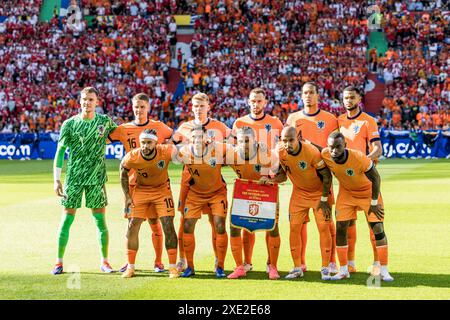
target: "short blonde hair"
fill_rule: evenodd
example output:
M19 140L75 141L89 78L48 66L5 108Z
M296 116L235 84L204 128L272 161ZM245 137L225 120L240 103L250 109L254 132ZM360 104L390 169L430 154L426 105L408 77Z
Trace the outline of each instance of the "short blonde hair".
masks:
M192 100L204 101L208 103L208 104L210 103L209 96L207 94L200 92L196 94L192 97Z
M132 102L133 104L138 101L141 100L146 102L149 103L149 96L147 94L143 93L139 93L134 96L133 95Z
M262 88L259 87L252 89L249 94L250 96L252 93L257 94L262 94L264 97L265 99L267 96L265 90Z

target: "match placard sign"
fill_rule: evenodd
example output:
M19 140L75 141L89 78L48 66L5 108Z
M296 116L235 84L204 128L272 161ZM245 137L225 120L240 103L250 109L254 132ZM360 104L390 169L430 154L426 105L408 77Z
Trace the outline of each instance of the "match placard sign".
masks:
M261 230L265 231L274 229L276 221L278 194L278 185L259 185L258 183L246 180L236 179L234 187L233 198L231 209L231 223L233 227L245 229L251 232Z

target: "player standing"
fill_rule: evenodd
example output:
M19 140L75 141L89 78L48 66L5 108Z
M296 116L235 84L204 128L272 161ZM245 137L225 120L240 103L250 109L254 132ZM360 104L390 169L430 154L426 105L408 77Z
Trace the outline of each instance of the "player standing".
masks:
M237 130L245 126L253 129L256 135L256 141L260 144L266 145L268 149L273 149L278 141L283 125L278 118L265 113L265 109L268 103L267 96L264 89L260 88L255 88L250 91L248 102L250 107L250 114L239 118L233 123L233 136L236 137ZM252 262L252 258L255 239L255 234L244 230L243 235L244 267L246 272L253 270ZM279 249L280 239L278 232L273 231L271 237L268 231L266 234L266 244L268 251L267 272L270 273L270 254L271 250L276 253Z
M290 114L286 122L287 126L295 127L300 139L306 139L320 149L326 147L329 134L338 130L338 123L336 117L332 114L318 107L319 97L317 85L313 82L306 82L302 87L302 99L304 103L304 109L300 111ZM332 240L332 247L329 270L333 273L337 272L335 252L335 243L336 232L334 223L329 223ZM305 273L306 270L306 255L307 233L307 222L309 222L309 218L307 218L302 228L302 253L301 257L302 263L302 268Z
M58 236L58 255L57 262L52 272L54 275L63 273L63 258L66 246L68 242L70 228L75 218L76 209L81 208L83 192L85 196L86 207L91 209L97 228L102 257L101 262L101 272L110 273L114 271L108 262L108 249L109 235L105 219L105 208L107 204L107 196L105 186L107 180L105 160L105 148L108 135L118 126L107 116L96 113L95 109L98 103L98 91L92 87L86 87L81 92L80 97L81 113L72 117L64 122L62 126L54 163L54 189L57 195L63 198L61 202L64 208ZM64 162L64 155L68 147L70 151L64 188L61 182L61 173Z
M291 255L294 263L294 267L285 278L288 279L295 279L303 276L303 271L301 267L301 249L302 245L301 236L301 229L309 214L309 210L313 209L314 214L320 237L320 244L322 260L321 276L322 280L330 280L329 264L332 245L332 241L329 224L333 223L331 217L331 208L333 201L330 190L332 179L331 173L322 159L319 150L311 144L299 141L295 127L285 127L282 132L281 138L282 144L278 149L278 153L280 168L275 178L266 180L269 182L283 183L289 177L293 185L293 189L289 206L290 238Z
M210 110L210 103L208 95L201 93L197 93L192 98L192 111L194 115L194 119L190 121L183 123L174 134L172 139L175 144L190 142L192 129L196 126L201 126L206 129L209 141L213 141L222 142L229 137L231 131L226 125L219 121L208 117L208 113ZM181 214L181 218L178 235L179 246L179 254L180 258L177 267L179 271L183 271L187 266L183 243L183 235L184 225L183 216L186 200L190 187L191 176L186 166L185 165L182 175L181 186L178 205L178 209ZM214 271L217 267L218 259L216 244L216 234L213 220L213 216L209 207L205 206L202 210L203 214L208 214L209 221L211 225L212 235L212 244L215 255L215 262Z
M133 277L135 273L135 261L139 243L139 230L142 223L146 220L154 224L159 217L162 224L166 240L165 243L169 259L169 278L177 278L179 275L176 268L177 250L177 238L173 222L174 216L174 205L168 173L168 165L176 151L176 147L172 145L167 145L157 144L158 140L157 130L152 130L146 129L139 135L140 145L140 149L135 149L126 155L122 161L120 174L122 187L125 197L125 210L130 212L130 217L127 234L127 248L128 264L126 272L121 277L128 278ZM130 178L128 174L132 168L136 173L135 187L130 190Z
M360 105L362 96L358 88L352 86L344 88L343 95L343 104L347 114L343 114L338 117L339 130L345 138L348 148L358 150L365 154L376 164L378 160L378 157L382 155L382 147L378 130L377 124L374 118L362 111ZM356 227L356 220L351 220L347 231L348 239L348 268L350 273L356 272L355 261ZM377 253L376 242L372 229L369 229L374 258L373 266L378 269L380 265Z
M328 147L322 150L322 157L325 162L339 182L339 193L337 197L336 206L337 236L337 251L340 264L340 272L332 277L331 280L338 280L349 278L348 259L347 230L351 220L356 220L358 210L364 210L370 228L373 232L376 240L376 247L381 266L379 270L379 275L383 281L394 281L388 271L388 244L383 224L384 218L384 207L380 192L380 188L381 180L378 172L372 160L364 154L359 151L351 149L347 149L345 139L342 133L338 132L333 132L328 139ZM374 275L378 275L378 272L373 272Z
M133 149L140 147L139 136L145 129L154 129L157 131L158 139L158 144L164 143L167 140L172 136L172 129L160 121L149 120L148 116L150 109L149 98L147 94L143 93L138 93L132 99L132 109L135 117L133 121L119 125L119 127L111 133L109 137L111 141L120 141L125 148L126 153L128 153ZM155 252L154 268L155 272L164 272L164 266L162 263L163 239L161 225L157 219L148 220L152 231L152 241ZM130 188L132 189L136 183L136 175L133 168L129 173L130 181ZM154 217L156 213L153 205L151 205L149 210L153 213L149 214ZM128 268L126 264L121 267L120 271L123 272Z
M224 264L228 243L228 236L225 227L228 205L226 184L221 174L221 168L226 156L228 147L226 144L215 142L210 142L207 133L207 129L201 125L191 130L191 143L182 147L178 152L178 156L188 169L191 177L190 183L190 188L187 196L183 214L184 222L183 244L188 266L181 277L189 277L195 274L194 261L195 239L194 233L197 220L201 218L203 209L206 205L210 208L213 220L216 237L215 243L218 262L215 272L217 278L221 278L226 277L224 270Z
M241 127L237 132L237 145L233 154L233 158L229 164L241 180L242 179L258 182L262 176L269 176L273 167L278 166L274 158L273 160L271 151L256 142L256 135L253 129L249 127ZM229 279L235 279L246 276L242 254L243 247L243 243L241 235L241 229L230 225L230 240L232 253L236 263L236 267L233 273L228 276ZM271 247L270 248L270 263L269 278L274 280L279 278L277 267L277 263L279 252L279 244ZM279 232L278 227L278 209L277 214L275 228L270 232L273 237L277 236Z

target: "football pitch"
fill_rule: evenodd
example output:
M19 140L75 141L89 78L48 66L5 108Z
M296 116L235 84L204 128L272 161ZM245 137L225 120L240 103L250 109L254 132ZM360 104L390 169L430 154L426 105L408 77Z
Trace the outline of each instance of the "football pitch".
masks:
M95 225L89 209L83 208L78 210L70 235L65 257L65 274L57 276L50 275L57 250L57 232L62 208L53 191L52 161L0 161L0 299L200 299L281 299L286 300L331 299L450 299L450 160L384 160L378 166L382 179L381 188L385 205L385 229L389 243L389 257L390 273L396 280L390 284L370 279L366 271L372 260L368 229L363 213L359 213L357 226L356 263L358 272L349 279L335 282L320 281L320 254L317 229L312 215L308 230L307 259L308 270L302 279L285 281L284 277L292 267L289 245L288 207L291 189L290 182L280 187L280 227L281 243L278 267L281 277L278 281L269 280L265 270L267 254L263 233L257 233L253 261L254 271L248 273L247 278L238 280L216 279L213 272L214 260L211 242L210 226L205 216L196 225L196 274L194 278L169 279L167 273L153 273L154 255L149 227L144 223L141 228L139 253L136 260L137 277L123 280L120 273L102 274L99 269L100 256ZM125 241L126 221L123 217L122 193L119 181L118 160L108 160L108 195L107 220L110 236L110 263L117 270L125 261ZM180 166L171 166L170 175L175 204L177 203L181 170ZM227 180L230 205L234 174L230 168L223 168L223 177ZM228 275L234 268L234 261L229 246L224 269ZM164 250L163 263L168 266L167 256ZM178 231L179 217L178 211L175 226Z

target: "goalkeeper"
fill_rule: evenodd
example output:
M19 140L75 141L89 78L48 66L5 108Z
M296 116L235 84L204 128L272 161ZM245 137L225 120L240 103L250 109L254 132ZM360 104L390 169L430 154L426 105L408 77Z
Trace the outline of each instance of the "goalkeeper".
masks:
M82 90L80 99L81 113L70 118L63 123L61 130L54 162L54 189L57 195L62 197L63 213L58 235L58 252L57 261L52 273L56 275L63 273L63 258L66 246L68 242L70 228L74 220L76 209L81 207L83 193L85 193L85 206L91 209L97 228L101 251L101 271L107 273L114 272L107 260L108 252L108 231L105 220L105 208L107 204L107 197L105 187L107 181L105 159L105 147L108 136L117 126L109 117L95 112L98 101L98 91L92 87L87 87ZM61 182L61 173L64 161L64 153L68 147L70 151L64 188Z

